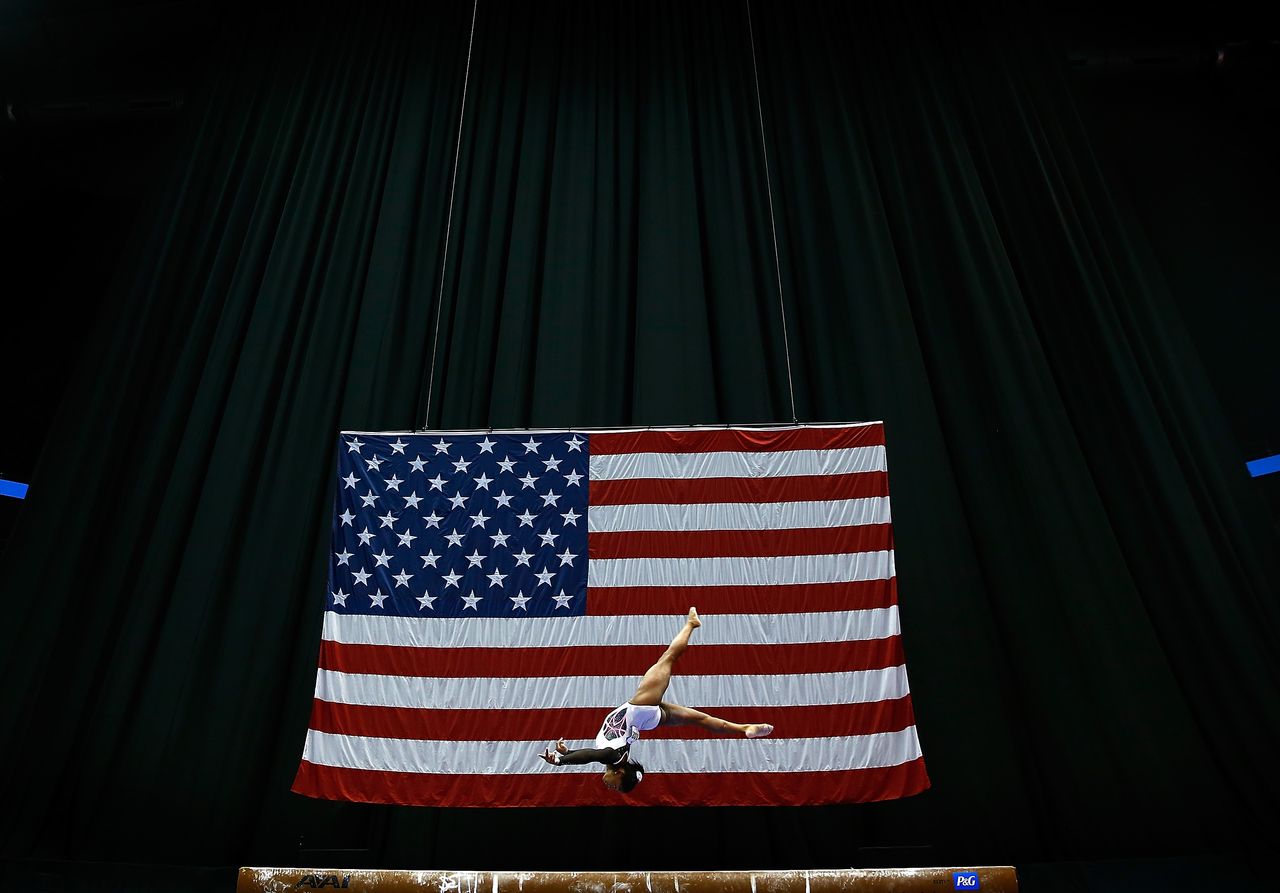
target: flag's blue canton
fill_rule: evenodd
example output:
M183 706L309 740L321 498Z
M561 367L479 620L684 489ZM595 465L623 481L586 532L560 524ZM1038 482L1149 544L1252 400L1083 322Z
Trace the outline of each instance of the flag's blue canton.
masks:
M341 435L327 602L330 611L424 617L501 617L566 616L586 613L588 438L575 433L467 435Z

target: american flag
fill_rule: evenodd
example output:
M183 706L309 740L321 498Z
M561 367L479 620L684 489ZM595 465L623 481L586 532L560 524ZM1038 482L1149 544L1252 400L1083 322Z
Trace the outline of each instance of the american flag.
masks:
M900 635L883 424L751 428L385 433L341 433L328 587L312 714L294 792L330 799L432 806L691 805L795 805L882 800L916 794L929 786L916 731ZM643 734L631 756L646 767L644 782L624 798L598 782L599 765L551 767L536 756L559 737L588 747L606 713L632 696L638 681L680 628L691 605L704 620L677 667L666 699L739 723L771 722L773 737L752 740L711 736L693 727L661 728Z

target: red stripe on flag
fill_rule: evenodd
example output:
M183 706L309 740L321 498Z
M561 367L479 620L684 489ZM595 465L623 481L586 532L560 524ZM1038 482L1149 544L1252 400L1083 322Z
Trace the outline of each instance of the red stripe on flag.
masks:
M590 480L590 505L712 504L717 503L773 503L807 501L823 501L888 496L888 477L885 471L832 475L806 475L757 478L644 479Z
M588 538L590 559L641 558L649 557L672 558L828 555L893 549L893 535L890 523L845 527L768 530L592 532Z
M512 678L596 676L642 676L662 653L659 647L602 645L591 646L438 648L353 644L322 640L319 660L321 669L350 673L411 677L457 678ZM716 645L701 644L685 652L679 662L680 675L767 675L846 672L899 666L904 662L900 636L874 640L793 644Z
M692 602L704 614L786 614L886 608L897 604L896 578L882 579L834 583L688 587L588 587L587 614L602 616L620 616L641 613L662 615L684 613Z
M561 737L571 742L591 742L608 711L600 708L583 708L504 710L468 710L384 707L342 704L315 699L309 727L316 731L360 737L461 741L468 740L491 740L499 730L505 740L529 741L533 751ZM714 708L714 715L735 723L769 722L775 726L774 738L840 737L899 731L914 724L911 697L869 703L758 708L742 707ZM663 727L643 733L643 738L706 738L708 733L696 727Z
M804 428L787 431L741 430L724 429L706 430L646 431L591 434L589 449L592 455L609 455L631 453L755 452L775 452L791 450L819 450L884 445L884 427L880 422L856 427Z
M445 807L511 807L655 805L668 806L810 805L887 800L916 794L930 787L922 757L894 767L839 771L734 773L647 773L642 783L627 796L605 789L596 774L564 773L550 766L537 775L435 775L326 767L302 761L292 789L295 793L318 798L364 802Z

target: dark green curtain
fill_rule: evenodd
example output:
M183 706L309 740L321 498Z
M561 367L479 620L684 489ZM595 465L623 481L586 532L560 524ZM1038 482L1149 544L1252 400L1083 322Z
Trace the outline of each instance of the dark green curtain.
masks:
M480 0L447 252L444 245L472 7L402 4L313 8L227 24L177 165L127 256L46 448L0 572L10 646L2 658L6 809L0 851L7 859L202 864L327 864L470 868L747 868L1042 861L1260 850L1275 838L1273 758L1280 740L1280 642L1274 538L1156 262L1093 158L1053 47L1018 8L972 12L957 4L752 4L784 300L780 303L745 4L500 4ZM431 810L325 803L288 794L306 729L320 629L335 431L342 429L786 422L800 421L886 420L904 633L920 733L934 788L904 802L811 809Z

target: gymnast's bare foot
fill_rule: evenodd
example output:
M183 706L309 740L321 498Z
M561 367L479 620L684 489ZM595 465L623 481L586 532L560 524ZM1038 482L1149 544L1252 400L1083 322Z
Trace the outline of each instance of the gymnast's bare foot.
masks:
M767 737L774 731L774 727L769 724L751 724L746 726L745 735L746 738L754 738Z
M695 628L701 627L701 622L699 618L695 607L690 607L687 617L687 624Z

